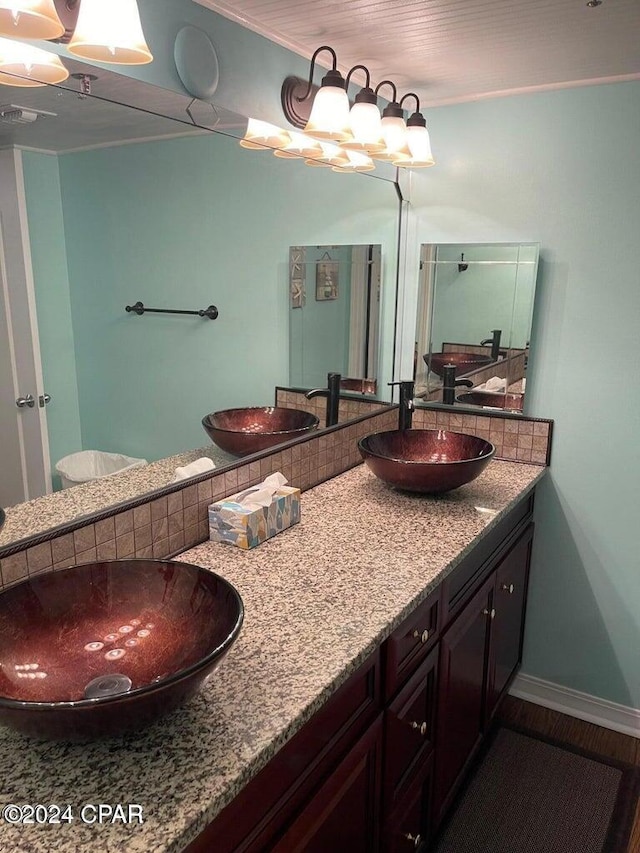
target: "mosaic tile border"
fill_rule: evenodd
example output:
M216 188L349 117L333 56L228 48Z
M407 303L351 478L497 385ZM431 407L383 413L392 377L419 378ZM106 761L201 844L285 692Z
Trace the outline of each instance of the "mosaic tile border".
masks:
M387 406L383 410L331 428L325 431L252 457L221 473L209 472L189 481L188 485L172 484L149 495L140 497L3 548L0 552L0 588L10 586L31 576L85 562L133 557L165 559L208 539L208 505L214 501L260 481L270 473L281 471L290 482L304 491L361 463L357 441L371 432L397 428L397 406Z
M305 395L305 389L292 388L277 386L275 394L275 405L287 408L294 408L309 412L319 418L321 429L325 427L327 402L326 397L315 397L308 401ZM339 425L360 416L373 413L392 404L361 396L357 397L341 394L339 404L338 421Z

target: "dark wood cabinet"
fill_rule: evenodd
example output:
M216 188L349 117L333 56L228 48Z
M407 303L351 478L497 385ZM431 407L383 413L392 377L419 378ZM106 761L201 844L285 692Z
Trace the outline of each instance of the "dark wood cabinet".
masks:
M298 816L271 849L275 853L324 853L343 850L352 853L376 853L379 849L379 801L382 743L382 719L380 716L337 767Z
M482 740L487 651L489 638L489 625L493 611L494 580L492 576L472 598L440 640L440 678L438 696L438 727L436 753L436 777L434 797L434 816L437 822L446 809L462 772Z
M393 632L383 644L199 836L187 849L189 853L323 853L332 850L354 853L407 853L426 850L458 791L467 770L520 663L533 525L531 519L534 497L527 494Z

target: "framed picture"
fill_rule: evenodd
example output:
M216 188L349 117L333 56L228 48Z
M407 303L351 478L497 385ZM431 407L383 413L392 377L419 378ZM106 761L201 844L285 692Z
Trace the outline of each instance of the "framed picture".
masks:
M336 300L338 297L338 280L339 266L338 262L332 261L319 261L316 266L316 301Z
M305 247L290 247L290 265L289 269L290 289L290 305L291 309L298 309L303 307L305 303Z

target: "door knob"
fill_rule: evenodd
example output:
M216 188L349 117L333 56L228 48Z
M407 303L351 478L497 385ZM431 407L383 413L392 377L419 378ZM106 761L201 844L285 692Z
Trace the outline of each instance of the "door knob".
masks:
M515 589L514 584L510 583L512 584L506 585L508 584L502 584L502 590L507 592L512 595Z
M39 406L42 408L51 401L52 398L49 394L45 393L46 394L39 395Z
M27 407L32 408L35 406L35 401L33 395L29 394L23 397L19 397L16 401L16 407L21 408Z
M426 643L429 638L429 631L430 630L426 629L421 632L418 630L414 630L412 633L412 637L416 639L420 639L421 643Z

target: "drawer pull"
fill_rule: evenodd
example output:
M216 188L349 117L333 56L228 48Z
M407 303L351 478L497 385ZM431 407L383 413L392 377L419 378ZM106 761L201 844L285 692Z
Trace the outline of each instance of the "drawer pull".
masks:
M417 629L412 632L413 639L420 639L421 643L426 643L429 638L430 634L428 629L426 629L421 632Z
M515 589L514 584L512 583L508 585L506 584L502 584L502 590L508 592L509 594L513 594Z
M404 836L405 839L413 843L415 850L420 846L422 839L419 833L415 836L410 833L406 833Z
M426 734L428 727L427 722L418 723L414 721L410 723L412 729L418 730L421 736L423 736Z
M490 611L486 608L482 611L483 615L489 616L491 620L495 619L496 613L496 611L493 607Z

